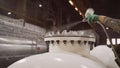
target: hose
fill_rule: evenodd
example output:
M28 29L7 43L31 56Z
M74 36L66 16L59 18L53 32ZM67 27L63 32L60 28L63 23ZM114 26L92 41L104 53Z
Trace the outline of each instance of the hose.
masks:
M110 45L112 49L115 56L115 60L119 67L120 67L120 56L119 58L117 51L116 53L115 47L112 42L110 36L109 37L108 33L105 28L104 25L99 22L97 22L102 28L105 33L105 34L108 39L110 43Z

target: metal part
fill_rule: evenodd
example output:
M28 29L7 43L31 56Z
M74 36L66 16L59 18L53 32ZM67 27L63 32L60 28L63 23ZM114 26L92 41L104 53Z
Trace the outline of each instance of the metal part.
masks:
M88 8L85 14L85 18L89 16L89 15L93 15L94 13L94 9L90 8Z
M0 36L6 36L17 37L21 38L32 39L32 40L35 39L33 40L42 39L43 41L43 37L46 31L46 30L40 27L32 25L33 24L25 23L25 24L23 27L24 21L23 19L14 19L4 16L0 15Z

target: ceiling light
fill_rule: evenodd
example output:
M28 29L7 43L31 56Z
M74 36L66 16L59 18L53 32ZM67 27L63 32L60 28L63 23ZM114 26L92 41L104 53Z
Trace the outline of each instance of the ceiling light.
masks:
M72 5L74 5L72 1L70 0L69 1L69 3Z
M106 29L109 29L107 26Z
M78 11L78 9L79 8L75 7L75 10Z
M42 4L39 4L39 7L42 7Z
M8 12L8 15L13 14L10 12Z
M79 12L80 15L83 15L81 14L83 13Z

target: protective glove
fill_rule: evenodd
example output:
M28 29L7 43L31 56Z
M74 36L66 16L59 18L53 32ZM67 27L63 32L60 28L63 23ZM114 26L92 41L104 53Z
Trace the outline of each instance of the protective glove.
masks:
M89 23L94 23L99 20L99 19L98 15L92 14L94 15L89 15L86 17L86 21Z
M89 23L93 23L99 20L99 16L95 14L94 15L94 10L92 8L88 8L85 14L85 20Z

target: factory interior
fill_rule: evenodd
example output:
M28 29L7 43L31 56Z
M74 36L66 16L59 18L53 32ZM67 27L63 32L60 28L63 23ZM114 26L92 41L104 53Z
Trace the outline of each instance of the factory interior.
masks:
M0 0L0 68L119 68L120 66L120 32L116 32L115 30L110 27L103 24L102 26L98 23L92 23L92 24L86 20L83 19L87 19L85 15L88 8L92 8L94 10L94 14L98 15L102 15L119 20L120 18L120 0ZM120 31L120 24L118 24L119 28L118 30ZM97 46L103 46L101 49ZM114 21L119 23L120 21ZM104 49L104 46L108 48ZM95 57L91 57L94 56L95 54ZM112 18L111 21L112 23Z

